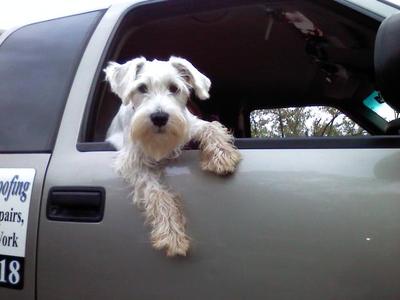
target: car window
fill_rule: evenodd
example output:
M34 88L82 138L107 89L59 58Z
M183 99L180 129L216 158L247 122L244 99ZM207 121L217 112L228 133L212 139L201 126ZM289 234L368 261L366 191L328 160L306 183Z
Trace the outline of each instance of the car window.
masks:
M362 128L336 108L323 106L317 106L313 107L296 107L253 110L250 115L251 127L251 137L283 138L290 137L328 137L351 136L359 136L368 135L367 131Z
M388 135L386 131L388 121L378 116L373 109L362 103L374 90L374 73L373 54L376 32L380 24L343 6L330 2L323 5L319 2L303 1L274 2L263 5L251 2L234 5L234 0L230 6L219 1L212 8L200 5L189 10L181 6L171 6L166 3L157 3L151 6L138 7L126 14L114 36L99 70L104 69L109 61L124 63L141 55L149 60L168 60L171 55L183 57L188 60L210 78L212 83L209 100L202 101L193 96L189 104L189 109L200 118L210 121L217 120L229 128L236 138L253 139L270 136L282 136L278 127L270 128L276 121L270 112L256 111L262 108L282 108L281 112L293 113L300 112L309 116L303 120L302 130L292 131L288 125L283 130L283 136L359 137L381 136ZM100 70L93 92L93 105L89 108L79 142L83 144L104 142L107 130L121 103L117 96L112 93Z
M0 46L0 137L0 152L50 152L53 148L60 121L76 69L80 61L84 48L102 13L97 11L28 25L20 28L7 37Z

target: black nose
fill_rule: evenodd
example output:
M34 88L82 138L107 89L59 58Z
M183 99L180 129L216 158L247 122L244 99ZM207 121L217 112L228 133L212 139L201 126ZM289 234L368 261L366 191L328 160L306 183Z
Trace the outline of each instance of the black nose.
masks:
M150 118L154 125L160 127L164 126L168 122L169 116L169 114L164 112L155 112L150 115Z

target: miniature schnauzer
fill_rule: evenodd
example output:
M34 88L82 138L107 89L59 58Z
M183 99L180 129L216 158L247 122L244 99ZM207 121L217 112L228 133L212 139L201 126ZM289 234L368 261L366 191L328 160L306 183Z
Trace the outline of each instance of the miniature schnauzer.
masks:
M151 244L157 249L165 249L168 256L186 255L191 241L185 231L185 220L179 195L175 194L163 181L165 165L168 161L179 156L184 145L192 140L199 141L201 169L220 175L227 175L234 171L241 158L240 153L233 145L233 137L224 126L217 122L209 122L199 119L190 112L186 106L192 91L201 100L209 99L210 80L185 59L172 56L168 61L148 61L142 57L131 60L121 65L112 61L104 70L112 91L123 101L108 130L106 140L112 144L119 150L115 162L116 171L133 187L133 200L144 212L146 220L151 226Z

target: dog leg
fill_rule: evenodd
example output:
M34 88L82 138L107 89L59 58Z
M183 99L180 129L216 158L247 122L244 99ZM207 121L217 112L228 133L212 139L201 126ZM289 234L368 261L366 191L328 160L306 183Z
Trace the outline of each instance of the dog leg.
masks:
M218 122L207 122L203 121L197 130L195 138L200 142L200 165L203 170L212 172L221 175L227 175L233 173L241 159L241 155L237 148L233 144L233 137L223 125Z
M167 256L174 256L178 255L182 256L186 256L190 243L189 238L185 232L185 228L186 220L183 213L179 196L173 193L165 186L159 183L159 180L149 180L147 177L145 185L140 188L142 191L142 195L140 205L144 212L146 218L146 222L151 226L151 241L154 248L159 249L165 249Z

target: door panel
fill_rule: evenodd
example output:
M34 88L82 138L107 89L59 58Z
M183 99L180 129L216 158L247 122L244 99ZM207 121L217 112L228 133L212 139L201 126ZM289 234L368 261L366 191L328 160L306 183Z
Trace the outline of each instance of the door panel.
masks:
M1 168L27 168L35 170L34 182L32 187L30 204L25 247L24 274L20 274L23 279L23 289L11 289L3 287L0 287L0 299L14 300L31 300L35 299L36 278L36 266L37 262L36 258L37 240L37 235L39 220L39 215L42 191L45 174L48 163L49 162L50 154L0 154L0 164ZM9 226L4 219L2 223L0 220L0 235L3 235L4 230L4 226L10 227ZM16 241L20 248L22 242L21 239ZM0 201L0 211L3 201L3 195ZM2 247L0 244L0 255L2 252ZM7 201L11 201L11 196Z
M400 274L400 152L396 149L242 150L243 159L237 172L231 177L223 178L202 172L198 165L197 151L185 151L181 157L167 168L167 182L183 196L188 223L188 231L193 240L190 255L185 258L167 258L163 253L152 249L148 239L148 228L143 224L144 218L131 202L130 189L113 171L111 165L116 152L79 152L74 149L55 159L50 164L44 195L54 186L101 186L105 188L106 200L103 222L97 223L82 223L51 221L46 218L46 206L42 206L39 248L38 287L38 299L86 299L320 299L398 299L400 292L398 281Z

